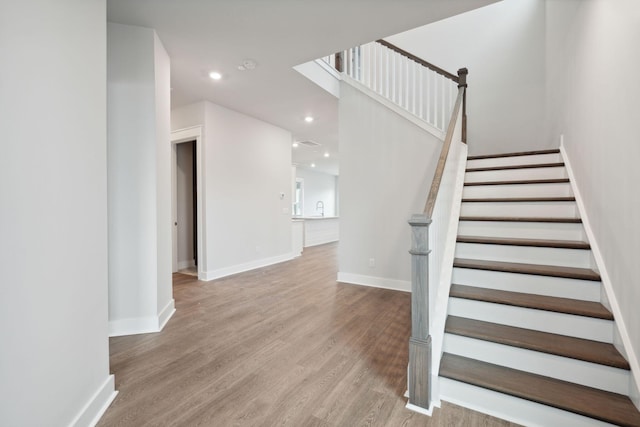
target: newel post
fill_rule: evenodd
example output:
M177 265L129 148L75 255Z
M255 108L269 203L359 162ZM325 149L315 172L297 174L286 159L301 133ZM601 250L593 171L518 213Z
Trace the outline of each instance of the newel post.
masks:
M462 142L467 143L467 125L466 102L467 82L468 68L462 68L458 70L458 88L462 87L466 88L463 95L462 114L462 137L461 135Z
M412 273L411 284L412 290L411 301L411 335L409 345L409 365L408 372L409 404L429 410L431 401L431 337L429 333L429 295L428 258L430 253L428 235L428 229L432 220L422 213L413 216L409 222L412 229L412 246L410 252L412 260Z

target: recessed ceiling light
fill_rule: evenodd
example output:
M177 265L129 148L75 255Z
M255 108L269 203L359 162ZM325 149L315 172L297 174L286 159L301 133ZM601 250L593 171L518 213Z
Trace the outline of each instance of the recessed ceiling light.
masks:
M297 148L299 146L298 142L295 142L292 144L293 148Z
M326 158L330 157L330 153L329 152L325 152L324 155L325 159Z
M316 166L315 163L311 163L310 167L311 166L313 168L317 167Z
M217 72L214 71L209 73L209 77L214 80L219 80L223 77L222 76L219 72Z
M304 118L305 122L310 123L314 121L314 118L311 116L307 116Z

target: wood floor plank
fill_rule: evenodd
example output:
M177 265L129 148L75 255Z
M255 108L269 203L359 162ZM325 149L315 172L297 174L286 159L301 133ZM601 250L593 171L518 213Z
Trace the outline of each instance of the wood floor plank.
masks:
M480 155L470 156L466 159L469 160L488 159L493 158L514 157L534 155L553 154L561 153L559 149L549 149L545 150L537 150L517 152L513 152L494 154Z
M628 397L621 395L538 375L499 366L455 355L444 353L441 362L440 375L444 377L522 398L582 415L618 425L635 427L640 426L640 414Z
M470 203L474 203L478 202L483 203L502 203L525 202L534 202L538 203L545 202L575 202L575 197L569 196L565 197L564 196L560 197L495 197L473 198L463 198L462 202Z
M522 246L544 247L553 248L578 249L587 250L591 248L588 242L580 241L542 239L520 238L473 236L458 235L457 242L466 243L488 244L499 245Z
M527 169L536 168L563 167L564 167L564 162L554 162L552 163L529 164L521 165L507 165L499 166L483 167L467 168L465 172L493 171L500 170Z
M602 319L609 320L613 320L613 314L598 302L584 301L567 298L555 297L541 295L507 291L456 284L452 284L450 291L450 296L460 298L528 308Z
M485 425L511 425L506 422L446 403L430 418L405 409L406 372L410 326L410 295L402 292L337 283L337 244L305 248L303 256L291 261L208 282L183 274L174 274L174 295L177 311L161 333L110 338L110 362L119 394L100 421L98 426L226 426L315 425L325 427L361 425L392 426L448 426L456 417Z
M475 221L498 222L532 222L555 223L582 223L581 218L561 217L506 217L484 216L462 216L458 219L461 221Z
M470 259L455 258L454 263L454 267L506 272L567 278L595 281L600 281L601 279L599 274L591 269L583 268L558 266L516 263Z
M463 336L556 355L622 369L629 370L629 364L615 348L612 344L543 332L459 317L449 315L446 322L445 332Z
M519 185L542 184L564 183L568 183L571 181L567 178L555 178L553 179L542 179L520 180L496 181L465 182L464 185L465 187L478 186L505 185Z
M576 300L569 298L552 297L544 295L530 294L519 292L513 292L472 286L453 284L449 295L453 297L515 306L556 312L557 313L573 314L577 316L581 316L594 317L600 319L613 320L613 314L604 306L598 302Z

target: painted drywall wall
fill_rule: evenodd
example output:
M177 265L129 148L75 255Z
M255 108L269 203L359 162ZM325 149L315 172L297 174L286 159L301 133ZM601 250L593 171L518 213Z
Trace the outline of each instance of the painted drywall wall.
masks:
M109 375L107 307L107 182L106 159L106 1L63 0L54 2L35 0L27 2L0 2L0 93L0 114L2 118L3 152L0 156L0 262L3 277L0 286L0 424L8 426L87 426L99 415L114 396L113 376Z
M203 125L203 179L205 183L205 214L207 249L206 278L211 279L291 258L291 133L285 130L245 115L208 102L197 103L172 110L172 126L174 130L196 125Z
M176 170L177 188L177 236L178 266L179 269L190 267L194 265L194 242L193 233L194 229L193 212L193 150L195 142L177 144L176 151L176 158L177 166Z
M636 357L640 354L640 288L637 284L640 271L637 256L640 252L640 227L637 219L640 208L640 194L637 189L640 173L637 163L640 155L636 126L640 115L640 106L637 101L640 91L640 82L632 75L640 66L640 58L637 54L637 42L640 38L640 3L634 0L621 0L614 2L602 0L580 1L564 1L548 0L546 13L559 19L549 21L548 40L548 65L551 69L547 92L563 94L549 106L555 111L549 129L555 132L556 141L563 135L564 142L593 233L599 248Z
M505 0L500 2L390 37L386 38L390 42L428 61L454 73L460 68L467 67L469 71L467 102L469 155L557 147L557 142L544 139L545 75L545 3L537 0Z
M317 216L324 212L324 216L336 216L337 184L336 176L328 174L322 172L318 172L298 167L296 171L296 177L304 179L304 187L303 216ZM322 202L324 206L324 210L318 206L318 202Z
M109 238L109 321L112 336L158 331L173 310L171 274L171 150L169 142L169 59L152 29L108 23L108 48L107 94L108 104L108 186Z
M412 214L422 211L442 145L440 140L346 83L342 83L339 112L340 152L341 171L340 178L340 217L339 280L410 290L410 258L408 252L411 241L408 221ZM369 259L374 259L375 266L370 268Z

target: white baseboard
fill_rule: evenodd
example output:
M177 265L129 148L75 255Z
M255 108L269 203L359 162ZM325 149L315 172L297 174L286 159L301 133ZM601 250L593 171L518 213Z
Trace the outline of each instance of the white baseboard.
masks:
M109 335L110 337L151 333L156 333L161 331L175 312L174 304L176 304L172 298L157 316L152 316L136 318L120 319L109 321Z
M239 273L288 261L294 258L294 254L290 252L284 254L272 257L260 259L248 262L205 272L200 280L209 281Z
M636 391L640 386L640 363L631 343L631 339L614 292L612 282L609 275L600 249L597 242L586 211L584 201L576 183L576 178L569 158L563 143L560 143L560 149L571 184L585 232L590 245L606 296L609 307L614 317L618 333L624 347L624 351L631 368L631 381L635 382L630 385L630 394L633 394L634 386ZM632 400L636 406L640 409L640 399L636 396L632 396Z
M411 292L411 282L400 280L355 274L342 272L338 272L337 282L359 285L407 292Z
M339 236L328 236L330 237L321 238L312 240L308 242L306 240L305 243L304 248L305 248L322 245L339 241Z
M429 407L428 409L427 409L408 403L405 406L406 408L414 412L429 416L432 416L434 407L433 402L432 402Z
M109 375L103 383L89 400L76 417L70 424L71 427L83 427L88 426L92 427L96 425L104 413L115 398L118 393L115 389L114 375Z
M161 311L158 316L158 331L161 331L166 325L175 312L175 300L172 298L165 306Z
M181 270L189 268L195 267L195 261L193 260L189 260L185 261L178 261L178 270Z

